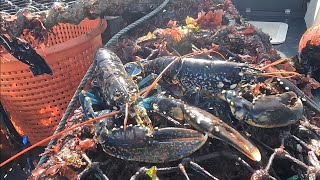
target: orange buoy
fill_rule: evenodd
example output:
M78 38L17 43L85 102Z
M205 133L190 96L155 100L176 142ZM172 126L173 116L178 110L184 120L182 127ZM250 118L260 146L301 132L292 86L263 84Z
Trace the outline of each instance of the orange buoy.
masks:
M300 40L298 52L299 52L299 63L303 66L304 72L305 74L309 74L312 77L318 81L320 81L320 29L320 24L310 28L305 32Z
M304 49L307 45L308 44L316 46L320 46L320 24L318 25L310 27L306 32L305 32L300 40L298 52L301 53L302 49Z

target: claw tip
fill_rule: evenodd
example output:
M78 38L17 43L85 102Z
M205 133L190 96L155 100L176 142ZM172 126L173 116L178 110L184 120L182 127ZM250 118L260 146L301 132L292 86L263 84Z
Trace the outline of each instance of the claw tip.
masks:
M261 155L259 151L256 151L252 153L252 156L255 161L260 162L261 160Z

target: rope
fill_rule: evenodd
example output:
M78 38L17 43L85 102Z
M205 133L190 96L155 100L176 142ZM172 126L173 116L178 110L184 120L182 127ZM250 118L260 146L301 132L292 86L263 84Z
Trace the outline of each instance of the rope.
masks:
M74 106L78 99L78 96L85 85L91 76L95 69L95 60L90 66L82 80L77 88L77 89L68 105L66 110L62 118L59 123L57 128L54 133L54 135L58 133L63 130L66 123L66 121L71 113ZM39 166L48 160L48 155L45 155L41 157L37 165L38 166ZM46 148L46 149L50 149L56 142L56 138L52 139L51 139L49 143Z
M94 59L92 64L90 66L79 85L70 102L69 103L67 108L56 130L55 129L54 135L62 131L66 123L66 121L71 113L74 106L78 99L78 97L81 91L93 73L94 72L96 63ZM109 47L114 45L118 42L119 38L125 34L132 29L136 27L142 23L158 13L168 4L170 0L165 0L161 5L151 12L123 29L116 34L108 41L104 47ZM40 159L37 165L38 168L41 164L42 164L47 161L49 155L45 155L40 158ZM56 138L50 140L49 144L47 145L46 149L50 149L56 142Z
M161 5L154 10L148 14L141 18L124 28L111 38L104 47L106 47L111 46L118 42L119 38L125 34L132 29L136 27L145 21L149 19L153 16L160 12L168 3L171 0L165 0Z

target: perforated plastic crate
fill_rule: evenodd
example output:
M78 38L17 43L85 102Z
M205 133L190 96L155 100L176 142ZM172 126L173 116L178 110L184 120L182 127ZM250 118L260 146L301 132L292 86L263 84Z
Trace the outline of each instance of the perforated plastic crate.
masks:
M100 35L106 27L106 23L100 19L92 20L85 19L79 25L63 24L53 27L53 33L49 33L48 46L36 49L39 54L43 57L53 70L52 76L46 74L34 77L28 67L14 58L10 53L2 54L1 59L0 74L1 78L0 85L0 99L15 127L21 135L25 134L29 136L31 144L43 139L53 134L68 104L76 89L92 61L97 48L101 46L102 43ZM26 40L34 46L37 44L26 36Z

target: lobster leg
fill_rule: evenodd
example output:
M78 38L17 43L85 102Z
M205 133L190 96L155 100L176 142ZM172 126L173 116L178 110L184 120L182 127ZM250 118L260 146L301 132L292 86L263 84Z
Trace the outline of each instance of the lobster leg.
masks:
M143 86L150 82L152 83L152 81L156 79L158 76L158 75L153 73L151 74L150 74L139 82L138 85L139 89L144 90L140 88L144 87Z
M96 112L94 112L92 105L95 104L99 105L103 105L103 101L95 95L87 91L82 90L82 91L79 95L79 101L81 105L86 119L89 119L88 112L92 117L96 117L98 116Z
M124 65L125 68L127 73L133 78L138 76L142 74L143 70L142 64L138 62L131 62ZM156 79L158 76L158 74L152 73L150 74L144 78L137 84L141 92L144 88L142 90L142 87Z
M258 149L249 141L245 138L237 131L221 120L209 113L199 108L192 106L188 105L181 101L171 97L169 98L160 94L149 98L152 103L153 110L167 115L172 118L178 120L185 120L195 128L199 131L206 133L210 137L216 138L226 142L231 145L251 159L257 161L261 161L261 155Z

